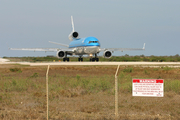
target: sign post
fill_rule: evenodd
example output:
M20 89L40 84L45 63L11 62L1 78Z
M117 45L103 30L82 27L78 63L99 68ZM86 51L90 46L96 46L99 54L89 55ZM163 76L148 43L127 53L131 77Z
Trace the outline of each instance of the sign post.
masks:
M164 95L164 80L162 79L133 79L132 82L133 85L131 86L133 87L132 92L132 96L137 96L152 97L163 97Z
M48 99L48 79L49 67L50 66L49 64L47 69L46 76L46 92L47 104L47 120L48 120L49 116L49 115L48 108L49 110L48 102L49 104Z

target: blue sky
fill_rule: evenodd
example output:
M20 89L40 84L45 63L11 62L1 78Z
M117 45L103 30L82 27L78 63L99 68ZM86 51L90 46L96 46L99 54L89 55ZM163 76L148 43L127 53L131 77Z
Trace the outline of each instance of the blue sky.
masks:
M126 54L133 55L141 55L143 54L147 56L154 55L160 56L163 55L173 55L180 54L180 6L180 0L169 1L171 0L78 0L74 1L70 0L31 0L27 1L23 0L0 0L0 57L31 56L37 56L56 55L56 52L46 52L12 51L8 50L8 47L19 48L49 48L58 47L63 48L63 47L49 43L48 41L52 41L66 44L70 43L68 36L71 31L71 23L70 16L73 15L75 27L75 30L79 33L80 37L84 37L93 36L99 39L102 48L141 48L145 42L146 44L146 51L140 51L116 52L113 54L119 56Z

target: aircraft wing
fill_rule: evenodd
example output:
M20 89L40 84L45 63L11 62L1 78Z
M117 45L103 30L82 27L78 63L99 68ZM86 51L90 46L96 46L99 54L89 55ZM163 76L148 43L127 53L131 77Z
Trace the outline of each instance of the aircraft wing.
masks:
M70 46L65 44L59 43L55 43L57 42L48 41L51 43L63 46L68 47Z
M74 49L72 48L65 48L61 49L59 48L8 48L11 50L17 50L30 51L35 51L33 52L37 51L41 51L50 52L55 52L60 50L68 52L74 52Z
M114 51L123 51L121 52L126 51L140 50L145 50L145 44L144 42L143 48L103 48L99 50L102 51L107 51L105 50Z

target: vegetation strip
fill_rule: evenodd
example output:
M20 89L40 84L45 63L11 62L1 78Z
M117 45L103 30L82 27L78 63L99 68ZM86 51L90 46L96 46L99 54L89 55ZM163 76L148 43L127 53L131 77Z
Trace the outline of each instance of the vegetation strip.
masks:
M114 83L114 76L117 66L51 66L49 76L49 119L114 119L114 96L115 92ZM121 66L119 71L118 80L119 106L118 104L119 114L119 119L168 119L180 119L179 115L180 113L180 73L180 69L178 68L163 67L157 68L148 68L129 66ZM4 65L0 67L0 114L1 112L0 119L46 119L46 87L45 74L48 66L36 67L17 65ZM132 78L149 78L164 79L164 88L165 94L163 98L132 97Z

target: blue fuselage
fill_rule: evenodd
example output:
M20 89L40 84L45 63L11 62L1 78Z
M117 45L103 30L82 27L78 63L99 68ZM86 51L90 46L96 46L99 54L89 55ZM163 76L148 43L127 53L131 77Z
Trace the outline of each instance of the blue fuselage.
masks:
M95 54L99 53L100 45L99 40L97 38L93 37L89 37L85 38L73 39L73 41L69 44L69 48L74 48L76 49L75 52L76 55L89 54Z

